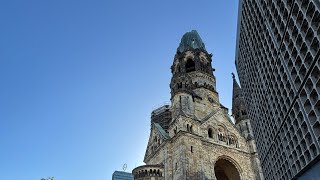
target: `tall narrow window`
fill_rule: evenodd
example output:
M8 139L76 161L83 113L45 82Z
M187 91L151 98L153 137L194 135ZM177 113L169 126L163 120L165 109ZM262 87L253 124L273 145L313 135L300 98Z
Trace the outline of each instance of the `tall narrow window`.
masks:
M208 131L208 136L209 138L213 138L213 132L211 128L209 128Z
M193 146L191 146L191 151L193 154Z
M186 65L186 70L187 74L189 72L195 71L195 64L193 60L192 59L188 59Z

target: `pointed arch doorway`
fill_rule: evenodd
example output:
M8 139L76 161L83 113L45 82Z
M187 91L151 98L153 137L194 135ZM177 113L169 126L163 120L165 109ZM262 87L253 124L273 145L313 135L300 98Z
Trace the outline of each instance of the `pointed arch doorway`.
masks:
M234 164L229 161L225 159L218 159L220 160L216 161L214 168L215 174L217 180L240 180L240 175L237 169Z

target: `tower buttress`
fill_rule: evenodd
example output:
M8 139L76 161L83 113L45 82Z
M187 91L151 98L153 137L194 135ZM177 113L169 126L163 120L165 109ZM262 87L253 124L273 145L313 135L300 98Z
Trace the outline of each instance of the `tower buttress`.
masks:
M248 139L254 138L253 137L253 133L251 127L251 123L247 113L246 106L244 100L244 99L241 88L235 78L235 76L232 72L233 84L233 88L232 107L232 116L234 117L236 126L241 133Z
M248 119L248 117L245 104L243 94L242 96L242 91L240 87L235 78L235 76L232 72L233 84L233 89L232 106L232 114L235 120L235 123L237 123L244 119Z

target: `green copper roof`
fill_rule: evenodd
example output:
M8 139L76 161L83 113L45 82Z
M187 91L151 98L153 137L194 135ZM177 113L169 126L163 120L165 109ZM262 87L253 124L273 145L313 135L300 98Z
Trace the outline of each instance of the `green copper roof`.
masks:
M182 52L186 50L187 48L200 49L206 50L205 47L205 46L201 38L196 30L192 30L191 32L188 32L184 34L182 38L179 46L177 50L178 52Z
M157 123L154 123L154 125L156 128L165 139L168 139L169 137L168 133L166 133L164 129Z

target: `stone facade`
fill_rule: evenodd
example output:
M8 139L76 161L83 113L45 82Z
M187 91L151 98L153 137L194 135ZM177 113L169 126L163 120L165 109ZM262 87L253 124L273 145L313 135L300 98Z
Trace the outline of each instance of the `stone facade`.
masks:
M263 179L254 141L252 134L248 132L245 137L244 131L239 131L237 127L239 123L245 120L250 121L249 119L242 119L233 123L228 114L228 109L220 104L218 94L216 90L216 81L211 64L213 56L206 51L204 44L196 31L191 31L184 35L178 48L171 69L173 74L170 85L171 91L171 103L170 107L171 117L168 128L166 130L158 123L152 122L149 140L144 160L147 166L154 165L164 167L161 171L164 179L173 180L193 179L232 180L242 180ZM140 166L132 171L137 179L145 180L149 178L138 178Z

